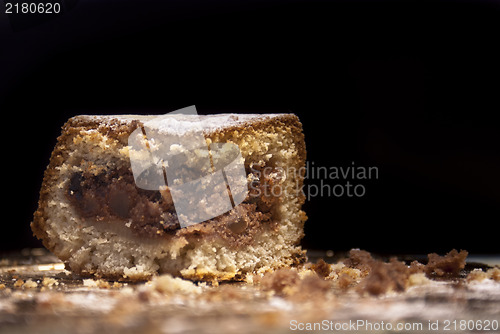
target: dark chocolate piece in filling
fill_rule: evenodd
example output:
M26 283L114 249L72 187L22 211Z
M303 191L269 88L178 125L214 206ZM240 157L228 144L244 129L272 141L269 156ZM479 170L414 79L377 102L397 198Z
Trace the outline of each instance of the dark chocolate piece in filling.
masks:
M121 221L132 229L135 234L145 236L156 236L176 233L180 234L201 235L209 233L215 233L227 240L240 243L251 241L251 236L260 224L272 222L270 209L278 198L263 191L257 195L251 189L259 189L273 183L268 175L259 175L260 179L255 178L254 184L250 188L250 193L246 200L229 212L200 224L203 229L181 229L168 189L162 189L158 191L146 190L136 187L130 168L125 167L96 173L86 172L75 172L71 177L67 187L67 197L80 215L85 218L97 221Z
M173 205L164 200L159 191L144 190L136 187L130 169L122 168L94 175L89 172L77 172L72 175L68 187L67 196L80 215L85 218L92 218L97 221L114 220L127 222L131 221L131 227L141 233L158 234L162 231L176 230L180 228Z

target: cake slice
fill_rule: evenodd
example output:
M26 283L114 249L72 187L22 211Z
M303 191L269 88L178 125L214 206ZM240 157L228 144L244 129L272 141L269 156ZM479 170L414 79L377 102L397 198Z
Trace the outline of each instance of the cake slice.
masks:
M77 116L69 119L63 127L45 173L40 195L39 205L31 225L34 234L75 273L115 279L144 280L158 273L168 273L194 280L239 280L249 273L257 273L297 264L305 260L305 255L300 246L306 214L300 209L305 199L302 190L306 151L300 120L293 114L240 115L232 114L221 114L208 116L172 115L167 119L153 116L122 115L112 116ZM222 187L213 186L213 193L228 194L230 206L224 209L213 196L200 200L193 194L179 192L178 182L165 177L174 161L185 170L192 171L187 153L170 159L166 164L147 167L147 162L151 163L153 150L174 149L208 159L207 169L202 172L208 175L224 167L227 161L218 159L227 151L212 149L219 144L237 148L246 180L244 192L236 192L231 180L231 168L222 174L227 183ZM175 144L157 139L172 136L181 140L196 125L206 143L205 149L189 147L182 151L185 140ZM205 207L215 212L187 225L183 211L187 209ZM144 150L138 150L133 143L142 143Z

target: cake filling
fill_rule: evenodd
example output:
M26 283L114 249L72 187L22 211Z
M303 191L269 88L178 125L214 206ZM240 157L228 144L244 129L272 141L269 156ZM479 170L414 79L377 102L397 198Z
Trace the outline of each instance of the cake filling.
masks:
M153 237L168 234L200 234L200 228L204 232L216 233L225 239L234 241L243 239L261 224L271 223L272 219L271 209L278 199L280 194L269 191L269 187L279 182L283 175L273 168L267 168L265 173L258 169L253 168L248 170L250 182L248 195L244 202L222 215L201 223L199 228L189 228L181 229L174 206L167 187L155 191L138 188L135 184L133 175L130 168L123 167L115 169L107 170L96 168L82 168L83 171L73 173L67 185L66 195L74 208L81 217L99 222L121 222L132 230L136 235Z

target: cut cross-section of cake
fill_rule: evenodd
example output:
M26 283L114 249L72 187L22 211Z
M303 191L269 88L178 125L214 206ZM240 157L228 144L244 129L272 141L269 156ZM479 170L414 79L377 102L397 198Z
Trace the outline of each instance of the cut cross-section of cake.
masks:
M147 279L158 273L167 273L195 280L241 280L249 273L257 273L297 264L305 260L305 254L300 245L306 215L301 209L305 199L302 190L306 152L301 122L294 114L220 114L207 116L173 115L167 119L150 116L127 115L105 116L75 116L64 125L44 176L38 208L31 226L35 235L75 273L118 279L137 280ZM132 157L141 164L141 152L131 145L131 137L136 136L144 145L143 162L151 158L151 151L163 146L182 150L182 145L155 140L155 134L148 140L145 126L155 120L156 139L160 135L172 135L181 138L193 123L197 123L208 148L220 143L237 147L246 179L244 196L237 200L229 185L224 187L232 205L228 210L220 210L217 201L211 204L210 195L204 199L203 206L214 207L218 214L200 222L184 225L179 211L191 206L203 205L192 194L186 193L184 197L177 191L174 203L173 185L165 175L165 165L155 165L138 176ZM196 155L205 155L211 167L217 167L218 152L190 150ZM140 176L154 175L153 180L165 180L164 184L143 186ZM181 167L187 156L181 155L177 162ZM226 183L230 177L230 170L223 174ZM193 170L186 159L186 170Z

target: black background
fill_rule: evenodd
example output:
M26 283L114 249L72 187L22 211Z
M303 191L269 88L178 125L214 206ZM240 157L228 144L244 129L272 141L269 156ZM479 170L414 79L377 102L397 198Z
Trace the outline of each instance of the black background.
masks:
M160 114L194 104L201 114L225 112L294 112L303 123L309 160L320 166L348 167L353 165L378 168L378 180L360 181L367 193L362 198L326 196L313 198L304 206L309 218L303 243L306 248L344 250L356 247L384 253L412 253L443 252L455 248L477 253L498 253L498 216L500 204L500 165L498 120L500 83L500 54L498 50L500 27L500 3L492 1L266 1L214 2L178 1L82 1L64 2L64 14L50 17L0 15L0 110L2 114L2 187L3 193L0 250L40 246L29 229L44 171L62 124L72 115L125 113Z

